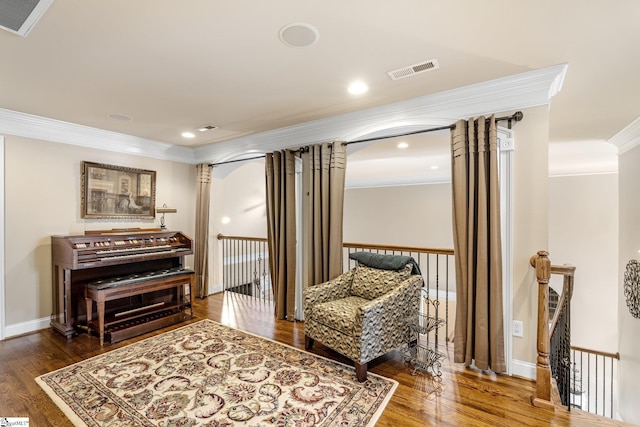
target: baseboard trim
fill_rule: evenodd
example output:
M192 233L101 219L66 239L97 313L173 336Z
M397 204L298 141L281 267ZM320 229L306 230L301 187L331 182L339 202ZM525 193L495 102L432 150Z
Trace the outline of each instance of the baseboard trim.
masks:
M516 376L525 378L535 380L536 376L536 364L534 363L517 360L513 360L512 363L512 373L511 371L512 376Z
M217 284L219 285L210 285L208 289L208 294L211 295L217 293L222 292L224 289L222 284Z
M39 330L49 328L51 320L50 317L42 318L33 320L10 325L7 325L5 329L5 339L29 333L35 332Z

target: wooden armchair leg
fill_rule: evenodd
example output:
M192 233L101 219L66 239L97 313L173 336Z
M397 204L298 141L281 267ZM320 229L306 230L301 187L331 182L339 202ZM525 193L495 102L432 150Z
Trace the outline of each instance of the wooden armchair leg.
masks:
M355 362L354 362L357 380L360 382L362 382L366 381L367 377L367 363L359 364L361 363Z
M313 346L314 342L314 339L309 337L306 334L305 337L305 349L307 350L311 350Z

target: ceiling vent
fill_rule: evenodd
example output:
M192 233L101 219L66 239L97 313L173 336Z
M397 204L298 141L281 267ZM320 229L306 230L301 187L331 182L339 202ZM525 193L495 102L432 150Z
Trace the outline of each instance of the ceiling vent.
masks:
M400 69L394 70L387 72L387 73L392 80L398 80L404 78L409 77L428 71L434 70L440 68L437 60L434 59L408 66Z
M49 7L53 2L53 0L18 0L13 1L0 1L0 28L23 37L26 37Z

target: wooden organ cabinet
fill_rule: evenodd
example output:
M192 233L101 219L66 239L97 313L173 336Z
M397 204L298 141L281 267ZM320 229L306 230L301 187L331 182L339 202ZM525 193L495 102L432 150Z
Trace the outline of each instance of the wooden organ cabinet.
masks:
M184 257L193 253L193 241L183 233L156 229L128 229L105 231L87 231L85 235L65 236L52 236L52 306L51 327L70 339L80 331L96 331L102 344L105 337L114 342L192 318L191 299L195 273L184 266Z

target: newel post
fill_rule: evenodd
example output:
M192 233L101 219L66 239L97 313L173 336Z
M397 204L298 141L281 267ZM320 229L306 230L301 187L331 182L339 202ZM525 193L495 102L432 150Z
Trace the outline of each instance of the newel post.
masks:
M536 275L538 283L538 308L537 331L537 349L538 353L536 367L536 386L532 401L533 406L549 409L554 409L554 405L551 400L551 372L549 359L550 349L549 324L549 282L551 271L551 264L546 251L540 251L530 259L530 263L536 270Z

